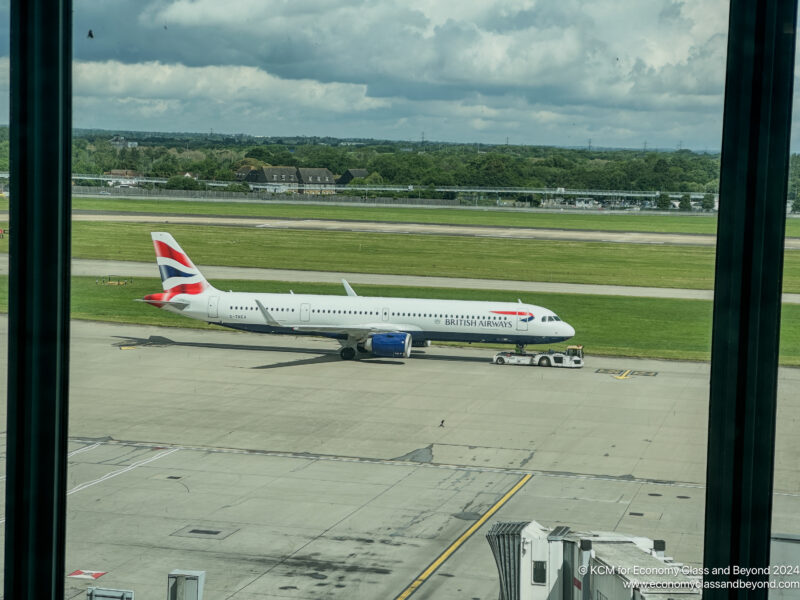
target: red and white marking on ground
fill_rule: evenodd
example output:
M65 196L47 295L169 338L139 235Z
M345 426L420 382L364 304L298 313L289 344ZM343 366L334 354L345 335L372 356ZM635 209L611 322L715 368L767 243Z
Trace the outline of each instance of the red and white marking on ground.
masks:
M96 580L108 572L93 571L81 570L77 570L67 575L69 577L83 579Z

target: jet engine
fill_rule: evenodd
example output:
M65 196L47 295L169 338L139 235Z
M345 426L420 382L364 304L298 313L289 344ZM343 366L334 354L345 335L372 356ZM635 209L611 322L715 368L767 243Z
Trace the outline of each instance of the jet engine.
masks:
M409 358L412 345L412 336L407 333L384 333L382 334L376 334L367 339L363 345L364 350L371 353L376 356L398 358Z

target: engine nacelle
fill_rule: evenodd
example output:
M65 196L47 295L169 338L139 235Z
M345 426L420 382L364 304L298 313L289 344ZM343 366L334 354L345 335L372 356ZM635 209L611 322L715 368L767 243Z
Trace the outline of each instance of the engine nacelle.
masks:
M364 349L376 356L398 358L409 358L412 345L412 336L407 333L384 333L373 335L364 342Z

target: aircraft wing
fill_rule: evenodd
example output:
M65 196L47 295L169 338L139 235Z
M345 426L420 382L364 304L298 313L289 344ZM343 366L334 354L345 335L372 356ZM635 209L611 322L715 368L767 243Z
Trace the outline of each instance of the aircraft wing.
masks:
M402 332L410 333L414 331L419 331L420 327L399 324L383 323L377 324L369 324L358 327L334 326L292 326L293 330L315 332L344 334L351 338L358 340L363 340L374 334Z

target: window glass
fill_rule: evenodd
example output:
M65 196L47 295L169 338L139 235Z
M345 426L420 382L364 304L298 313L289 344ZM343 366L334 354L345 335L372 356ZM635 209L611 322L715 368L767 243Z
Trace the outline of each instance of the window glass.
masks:
M75 487L103 479L70 495L66 569L103 571L98 586L135 589L145 598L175 568L206 571L206 597L329 593L338 598L398 596L419 572L526 474L536 473L494 517L667 540L667 554L694 567L702 561L703 499L710 319L725 59L727 3L711 0L645 3L468 2L453 6L419 1L305 7L300 3L229 6L211 1L74 2L73 162L75 216L69 470ZM261 336L215 325L208 303L180 312L131 301L161 291L150 232L168 231L221 295L220 312L238 311L222 290L345 296L337 278L351 272L392 278L358 294L524 303L561 313L577 335L552 347L586 343L586 365L583 369L489 368L497 344L511 349L522 328L538 329L523 316L489 316L505 323L479 331L510 336L489 346L438 345L402 359L369 355L346 361L337 339L314 335ZM797 535L797 457L794 451L795 330L782 336L775 530ZM497 577L479 533L433 577L442 597L462 597L465 583L476 598L496 594ZM344 311L306 307L280 321L302 320L333 325ZM327 169L338 184L299 190L312 176L300 169ZM463 320L484 318L437 312L449 334L464 330ZM0 173L8 170L7 131L0 127ZM533 583L547 583L546 562L535 561ZM564 420L569 420L581 442L564 443ZM451 287L433 289L422 276L443 277ZM238 326L264 327L264 318L238 318ZM109 271L134 279L126 285L111 285ZM80 579L66 579L70 596L78 595ZM527 352L547 352L549 346L527 341ZM236 268L263 269L253 281ZM559 232L563 239L540 239L543 229ZM661 298L645 297L642 288L662 289ZM795 203L799 185L791 179L788 198ZM789 273L795 260L794 248L784 256ZM8 81L7 50L0 69ZM0 275L0 303L8 280ZM631 232L649 243L630 243Z
M532 573L532 582L537 585L539 584L543 585L547 583L547 565L546 561L537 561L532 561L533 566Z

